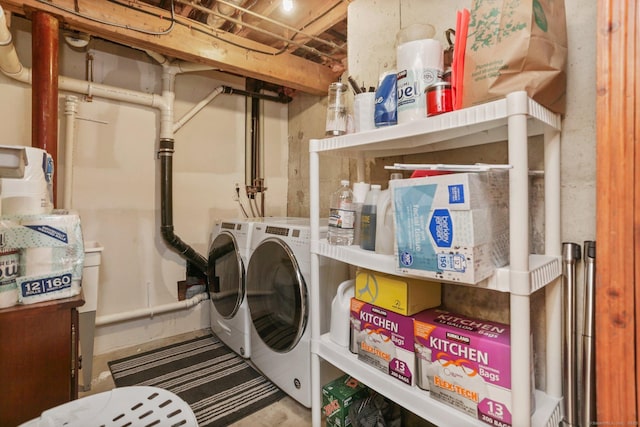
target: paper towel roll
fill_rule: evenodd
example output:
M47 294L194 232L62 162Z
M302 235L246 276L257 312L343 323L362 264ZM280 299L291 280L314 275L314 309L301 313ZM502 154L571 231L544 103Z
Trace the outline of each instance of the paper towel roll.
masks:
M0 195L3 201L4 207L3 215L33 215L49 213L53 210L52 196L53 158L42 149L31 147L21 147L26 158L24 170L22 176L18 177L13 176L0 178L1 186Z
M46 201L39 195L34 195L32 196L25 196L3 197L2 200L2 215L12 216L21 215L31 215L46 214L51 212L51 208Z
M24 258L21 263L26 267L25 275L47 274L53 271L74 269L74 276L81 277L82 263L84 259L84 248L78 215L53 214L47 215L25 217L20 220L20 226L35 229L34 239L41 239L30 242L23 250Z
M54 260L53 249L52 247L36 247L34 248L24 248L22 259L23 257L24 272L23 276L37 276L51 273L55 271L56 260Z
M5 285L0 285L0 308L5 308L13 306L18 303L18 291L17 287L15 283L11 284Z
M1 193L3 208L2 215L35 215L51 213L53 207L47 185L46 180L36 181L30 181L21 179L1 178L2 183L1 185L2 189Z
M436 39L420 39L401 44L397 48L397 64L398 72L397 81L398 103L398 124L426 117L425 89L430 85L436 82L443 73L444 61L442 44Z

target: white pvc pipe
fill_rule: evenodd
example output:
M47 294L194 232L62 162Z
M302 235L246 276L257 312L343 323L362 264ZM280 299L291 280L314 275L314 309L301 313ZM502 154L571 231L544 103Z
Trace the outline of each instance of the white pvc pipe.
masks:
M561 161L560 132L556 129L547 129L544 135L545 201L545 254L560 257L562 244L561 229ZM545 288L546 320L546 391L548 395L557 398L562 397L563 368L562 363L563 333L562 302L563 298L562 279L559 278Z
M155 52L146 50L145 52L163 68L162 79L162 98L164 101L164 108L160 108L160 139L173 139L174 133L178 130L218 95L223 91L222 87L216 89L206 98L194 106L181 120L174 124L174 113L173 108L175 96L175 76L180 73L203 71L210 71L214 69L213 67L201 64L197 64L180 61L171 61L164 56Z
M145 50L144 52L153 59L160 65L164 66L169 64L169 59L162 55L158 53L153 51Z
M23 71L23 68L17 56L12 40L12 36L7 26L5 14L1 6L0 9L0 70L4 73L10 76L20 75Z
M76 96L67 96L65 102L65 128L66 130L64 148L65 152L65 165L63 193L63 208L68 210L72 208L73 164L74 163L73 158L75 143L75 122L77 111L78 100Z
M224 89L221 85L215 89L206 97L197 104L179 120L173 125L173 131L174 133L178 131L185 124L221 93L222 93Z
M107 315L96 317L95 322L96 326L103 326L125 321L138 319L146 317L152 318L156 315L167 313L190 308L195 306L208 298L208 294L203 292L189 299L152 307L148 307L115 314Z
M167 101L157 94L150 94L143 92L129 90L82 80L59 76L59 88L63 90L84 94L91 97L95 96L111 100L120 101L138 105L153 107L161 110L169 107L166 105Z

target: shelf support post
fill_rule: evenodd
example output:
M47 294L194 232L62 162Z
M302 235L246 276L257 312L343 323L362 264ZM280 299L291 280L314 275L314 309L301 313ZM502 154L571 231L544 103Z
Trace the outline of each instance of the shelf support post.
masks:
M528 97L525 91L512 93L507 96L508 134L508 150L509 162L512 166L509 175L510 246L510 277L511 369L512 407L512 425L526 427L531 425L531 346L529 254L529 188L528 165L528 138L527 131Z
M561 178L560 168L561 163L560 134L559 130L547 127L544 134L544 151L545 219L545 253L560 258L561 254L561 198L560 194ZM546 391L548 395L557 398L562 398L562 323L562 280L559 278L545 288L546 322Z
M313 427L321 427L321 411L322 403L321 398L320 359L318 355L318 342L320 335L319 303L320 293L317 285L319 282L319 266L318 243L320 238L319 233L319 222L320 218L319 209L319 197L320 193L319 176L319 153L315 150L316 140L311 140L309 145L310 149L310 183L309 187L311 238L310 268L311 274L310 299L311 355L311 391L312 413L312 423Z

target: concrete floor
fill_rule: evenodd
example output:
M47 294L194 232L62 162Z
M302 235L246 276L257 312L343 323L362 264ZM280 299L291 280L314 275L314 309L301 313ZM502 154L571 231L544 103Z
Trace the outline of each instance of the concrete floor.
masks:
M137 346L95 356L93 360L91 388L88 392L79 392L79 398L89 395L111 390L115 387L107 362L164 346L209 334L210 330L205 329L197 331L147 343ZM311 411L289 397L285 397L279 401L231 425L235 427L294 427L311 425ZM83 390L82 383L79 390ZM79 376L82 380L82 371Z

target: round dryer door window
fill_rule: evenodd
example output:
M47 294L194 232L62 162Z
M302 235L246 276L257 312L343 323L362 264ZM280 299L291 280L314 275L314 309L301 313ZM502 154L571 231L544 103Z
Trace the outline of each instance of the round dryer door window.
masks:
M208 269L209 291L210 297L217 312L224 318L230 318L235 315L242 302L243 294L244 270L244 266L234 237L227 233L222 233L215 237L210 247L208 261Z
M307 292L305 283L297 262L290 248L279 239L271 238L263 241L251 255L247 271L247 298L253 324L264 343L272 349L279 352L287 352L296 346L303 334L306 326L308 312L307 305Z

